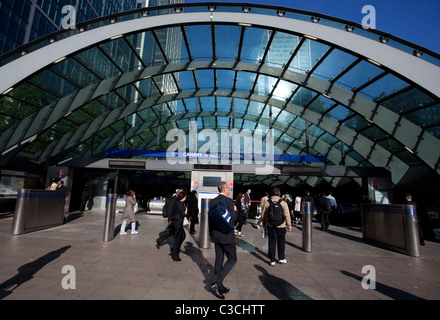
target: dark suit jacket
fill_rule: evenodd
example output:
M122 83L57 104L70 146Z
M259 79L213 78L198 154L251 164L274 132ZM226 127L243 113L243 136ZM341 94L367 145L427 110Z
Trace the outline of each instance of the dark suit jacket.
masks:
M226 234L220 231L218 227L209 219L209 229L212 242L222 244L226 244L235 243L235 235L233 230ZM233 200L227 197L223 194L219 194L218 196L210 201L209 208L211 208L226 197L228 202L227 204L229 213L235 225L236 221L237 223L238 216L234 209L234 204Z

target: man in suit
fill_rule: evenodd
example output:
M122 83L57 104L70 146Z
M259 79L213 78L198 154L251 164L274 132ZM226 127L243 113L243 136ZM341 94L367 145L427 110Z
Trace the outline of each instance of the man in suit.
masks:
M55 190L56 191L60 191L66 193L67 193L67 187L64 186L64 181L60 179L60 180L57 181L57 186Z
M235 237L234 230L232 230L228 233L223 233L214 223L210 217L209 222L209 229L211 240L215 245L215 266L214 268L215 280L211 285L211 287L218 298L225 299L223 294L229 292L228 288L224 287L223 281L229 272L231 271L237 260ZM230 187L228 183L224 181L221 181L218 186L219 195L210 201L209 207L210 209L218 203L226 198L228 211L235 225L237 221L238 217L233 200L229 198L230 191ZM225 255L227 259L226 263L223 265Z

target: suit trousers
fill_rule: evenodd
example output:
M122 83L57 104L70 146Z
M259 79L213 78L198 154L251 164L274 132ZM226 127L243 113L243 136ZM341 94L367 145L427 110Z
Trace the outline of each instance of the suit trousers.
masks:
M280 228L267 226L269 252L268 253L271 262L275 262L275 257L277 251L278 253L278 259L281 260L285 259L285 244L286 228Z
M185 231L183 225L183 219L178 219L180 220L172 220L172 231L174 238L174 245L172 249L171 255L174 257L179 257L180 249L182 244L186 237Z
M237 261L236 245L235 243L227 244L223 244L215 243L215 264L214 269L215 279L220 289L224 289L223 281L232 269ZM227 259L226 263L223 265L225 255Z

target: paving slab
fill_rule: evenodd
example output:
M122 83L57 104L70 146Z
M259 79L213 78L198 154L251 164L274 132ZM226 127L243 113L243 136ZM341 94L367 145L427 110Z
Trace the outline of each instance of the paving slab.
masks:
M167 224L161 216L138 214L139 224L139 235L116 235L112 241L103 242L105 213L101 211L88 211L83 214L72 212L64 225L21 235L11 235L12 216L0 219L0 299L7 300L119 300L218 301L209 288L213 278L214 252L213 245L207 250L198 247L199 224L195 235L191 235L186 230L186 238L182 246L181 262L173 262L170 255L171 238L158 248L155 241ZM440 300L440 243L426 240L426 246L421 246L421 257L417 258L398 253L364 241L360 228L332 226L328 232L320 231L318 223L313 223L312 253L302 251L302 232L300 224L286 235L286 254L287 264L270 266L267 254L267 239L263 238L262 231L255 228L255 220L250 219L243 229L244 236L236 238L238 257L237 263L224 282L231 290L226 296L227 301L312 300ZM376 278L376 289L364 289L361 282L367 274L362 272L363 267L368 265L374 267ZM114 229L118 231L121 213L117 215Z

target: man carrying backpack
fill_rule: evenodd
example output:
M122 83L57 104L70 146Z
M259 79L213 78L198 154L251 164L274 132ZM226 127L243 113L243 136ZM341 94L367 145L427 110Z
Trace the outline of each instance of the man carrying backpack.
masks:
M285 242L286 230L290 232L291 230L291 220L288 205L281 197L281 192L279 188L274 188L272 191L272 195L262 209L262 219L263 223L267 228L269 247L268 253L270 260L270 265L275 266L275 260L276 250L278 253L278 261L281 265L287 263L285 256Z
M215 295L221 299L225 298L223 294L229 292L229 289L223 285L223 281L230 271L231 271L237 260L235 236L234 231L234 226L237 221L238 217L233 200L229 198L230 191L230 187L228 183L224 181L221 181L218 186L219 195L210 201L209 208L209 231L211 240L215 245L215 263L214 270L215 280L211 285ZM228 214L223 215L232 223L229 229L221 224L213 215L216 208L221 206L225 204L224 211L225 213L227 207ZM223 265L225 255L227 259L226 263Z

